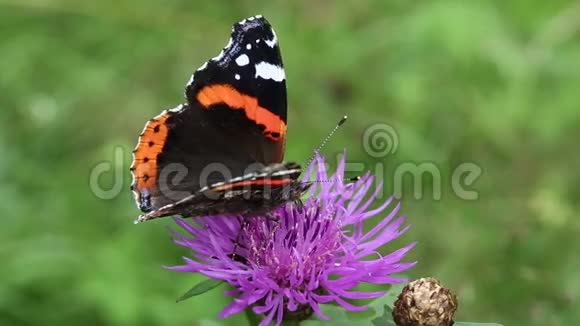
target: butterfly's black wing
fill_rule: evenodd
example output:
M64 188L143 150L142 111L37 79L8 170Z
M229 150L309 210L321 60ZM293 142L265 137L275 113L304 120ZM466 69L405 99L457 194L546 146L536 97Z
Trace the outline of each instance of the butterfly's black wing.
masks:
M193 75L186 86L187 103L163 112L146 124L134 153L134 160L131 168L134 179L132 187L139 207L144 212L155 210L196 194L201 188L259 171L269 164L282 162L285 142L287 112L285 76L276 34L266 19L259 15L243 20L233 26L230 40L220 54L202 65Z

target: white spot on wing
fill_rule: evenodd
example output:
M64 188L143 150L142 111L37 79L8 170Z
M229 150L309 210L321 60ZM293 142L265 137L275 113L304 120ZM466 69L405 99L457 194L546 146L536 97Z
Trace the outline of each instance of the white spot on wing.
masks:
M246 49L249 50L253 49L252 48L252 44L250 43L249 43L246 45Z
M273 38L270 40L265 40L266 43L269 47L274 48L276 46L277 42L277 36L274 30L272 28Z
M228 42L224 48L225 49L229 49L231 46L233 42L232 38L230 37L228 41Z
M235 59L236 63L240 66L244 66L248 64L249 62L249 58L246 54L242 54Z
M219 55L211 59L213 61L219 61L223 58L224 54L225 54L223 50L218 54Z
M194 74L192 74L186 85L187 86L189 86L193 84L194 80ZM195 71L200 71L206 69L208 64L208 62L206 62Z
M295 174L301 172L301 170L299 169L288 169L290 170L285 170L277 171L271 174L271 176L275 177L276 176L282 176Z
M231 37L230 37L228 42L222 51L215 57L211 59L214 61L220 61L223 57L225 53L226 50L230 48L233 43L233 41Z
M271 79L275 81L280 82L285 79L285 73L283 68L279 66L274 65L267 62L261 62L255 65L256 73L255 77L260 77L264 79Z
M186 85L187 86L189 86L193 84L194 80L194 75L192 74Z
M197 71L200 71L206 69L208 64L206 61L204 64L197 69Z
M241 76L239 74L235 74L235 78L236 80L240 80Z
M183 110L185 106L182 104L181 104L176 107L168 110L171 112L179 112Z

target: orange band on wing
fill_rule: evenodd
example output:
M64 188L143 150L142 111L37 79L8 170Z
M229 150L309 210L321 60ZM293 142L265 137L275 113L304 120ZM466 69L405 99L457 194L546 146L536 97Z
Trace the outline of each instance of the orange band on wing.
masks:
M166 112L148 121L142 134L140 135L138 144L134 151L134 160L131 169L135 179L135 186L137 190L142 190L146 188L151 189L156 188L157 174L158 169L157 164L157 157L164 147L168 133L168 127L166 121L170 114Z
M222 191L241 186L262 185L283 185L291 183L293 179L287 178L285 179L274 179L276 180L268 179L248 180L227 184L213 188L211 190L218 191Z
M225 104L233 108L243 110L247 118L253 121L257 124L265 126L264 136L276 141L284 138L286 131L286 124L281 118L267 109L259 106L257 98L243 94L229 85L217 84L204 87L197 95L197 100L201 103L203 107L208 108L213 105L220 104Z

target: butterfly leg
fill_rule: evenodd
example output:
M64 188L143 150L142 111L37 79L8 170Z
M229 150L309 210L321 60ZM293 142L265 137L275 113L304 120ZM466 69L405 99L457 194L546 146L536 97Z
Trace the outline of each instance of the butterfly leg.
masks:
M243 248L240 244L241 236L242 238L242 233L246 228L248 224L246 219L242 217L239 217L240 229L236 237L232 251L232 252L229 256L232 260L246 264L247 263L247 259L243 256L237 253L239 248Z
M268 212L263 216L269 221L271 221L277 224L280 222L280 218L272 213L273 212Z
M299 197L296 201L295 199L295 203L297 207L300 212L303 212L304 204L303 202Z

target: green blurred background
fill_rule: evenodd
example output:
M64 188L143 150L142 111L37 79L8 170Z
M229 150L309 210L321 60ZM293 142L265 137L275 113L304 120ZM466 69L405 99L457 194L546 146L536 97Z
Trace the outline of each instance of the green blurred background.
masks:
M192 276L165 270L160 266L177 264L186 251L173 245L166 227L173 225L170 219L137 225L131 224L138 213L129 190L130 152L146 120L183 100L183 87L193 70L220 51L228 39L231 24L248 16L263 13L276 28L285 61L289 96L289 128L286 158L303 163L344 112L351 119L324 150L331 157L346 147L352 162L364 162L367 170L383 164L387 192L393 191L393 171L404 162L436 164L442 174L442 199L434 200L428 189L422 199L415 199L410 182L403 190L403 208L413 226L394 246L420 241L408 258L419 262L409 277L434 276L456 291L460 299L459 320L494 321L510 325L571 325L579 323L580 258L579 223L580 161L577 140L580 135L580 3L572 1L303 1L112 1L0 0L0 305L0 325L74 324L103 325L195 325L214 318L228 300L218 291L177 304L174 299L196 282ZM376 123L388 123L398 132L398 151L378 159L366 154L361 143L364 130ZM484 172L470 188L479 192L478 200L461 200L451 191L451 172L462 162L474 162ZM94 168L113 168L99 180L104 190L122 181L122 192L108 200L98 198L89 188L89 175ZM242 315L222 321L227 324L246 323ZM121 148L123 155L116 158L114 148Z

